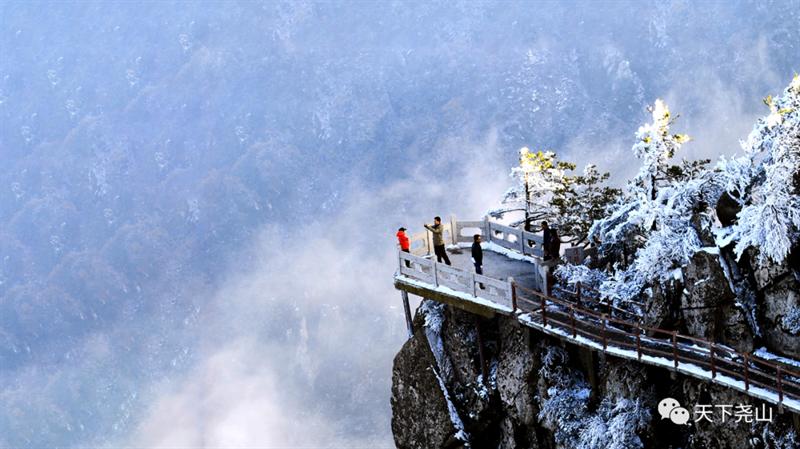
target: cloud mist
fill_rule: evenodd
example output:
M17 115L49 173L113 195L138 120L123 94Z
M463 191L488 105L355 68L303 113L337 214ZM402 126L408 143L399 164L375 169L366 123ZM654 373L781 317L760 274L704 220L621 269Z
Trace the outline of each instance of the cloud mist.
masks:
M630 149L636 128L647 119L646 105L661 96L681 118L675 128L696 138L685 147L687 157L712 157L733 152L763 109L760 98L783 88L798 64L798 1L729 3L555 2L454 3L210 2L1 2L0 73L0 245L0 404L0 447L391 447L389 399L392 358L407 337L400 299L390 280L395 266L394 231L401 225L418 232L435 215L477 218L501 198L519 147L551 148L579 165L594 162L621 183L636 169Z

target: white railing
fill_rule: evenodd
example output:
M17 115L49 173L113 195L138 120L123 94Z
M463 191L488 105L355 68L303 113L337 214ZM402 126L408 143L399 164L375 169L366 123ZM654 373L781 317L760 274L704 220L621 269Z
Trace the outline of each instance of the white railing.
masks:
M512 279L505 281L478 274L472 271L454 267L412 254L400 251L398 261L399 271L402 276L438 287L445 287L457 292L464 293L477 298L482 298L495 303L507 306L510 310L514 310Z
M494 243L504 248L529 256L542 258L543 254L542 246L544 237L533 233L489 221L488 217L480 221L457 221L455 217L451 217L448 223L442 223L444 240L446 244L455 245L462 243L471 243L475 234L481 235L484 241ZM429 230L410 235L410 252L414 255L421 256L433 254L432 234Z

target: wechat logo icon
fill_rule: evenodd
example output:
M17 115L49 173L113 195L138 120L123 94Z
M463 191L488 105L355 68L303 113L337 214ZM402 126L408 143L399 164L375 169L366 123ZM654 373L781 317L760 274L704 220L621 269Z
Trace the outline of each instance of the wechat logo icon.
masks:
M670 419L674 424L681 425L688 425L690 418L689 411L685 408L681 407L679 402L672 398L665 398L658 403L658 411L661 416L661 419Z

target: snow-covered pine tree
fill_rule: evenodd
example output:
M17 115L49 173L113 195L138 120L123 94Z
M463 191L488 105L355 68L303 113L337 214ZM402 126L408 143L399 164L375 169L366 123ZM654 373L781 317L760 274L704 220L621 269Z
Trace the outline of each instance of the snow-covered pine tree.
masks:
M717 243L721 248L735 241L735 252L739 258L748 247L757 248L760 263L769 260L781 264L800 239L800 76L796 75L780 97L774 99L770 96L764 100L770 109L770 114L758 120L747 139L741 142L745 155L728 159L723 158L717 165L725 190L741 207L736 222L717 231Z
M674 121L667 106L659 99L651 109L653 122L639 128L636 134L638 141L632 148L634 155L643 162L636 176L629 182L623 195L610 215L595 222L590 231L590 237L601 243L601 252L615 262L609 279L601 285L601 294L617 303L624 302L641 294L647 285L656 282L664 283L671 278L680 276L680 269L701 246L696 223L691 223L693 215L700 213L710 204L715 203L720 191L718 184L705 168L707 160L691 162L684 161L679 165L672 165L671 160L689 137L683 134L671 134L670 128ZM710 227L711 221L708 216L698 224L705 228Z
M522 213L524 217L514 222L510 226L517 226L524 224L529 231L532 224L541 220L546 220L555 216L556 208L552 203L553 193L565 183L565 170L574 170L575 164L559 160L553 151L540 151L532 152L527 148L521 148L520 153L520 161L519 166L513 168L510 175L515 181L514 185L506 192L499 208L489 211L489 215L497 218L501 218L510 213Z

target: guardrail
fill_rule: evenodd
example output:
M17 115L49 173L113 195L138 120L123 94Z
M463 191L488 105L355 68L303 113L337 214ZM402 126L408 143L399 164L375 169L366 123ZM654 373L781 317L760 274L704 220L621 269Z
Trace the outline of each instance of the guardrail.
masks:
M513 280L504 281L476 274L470 270L456 268L404 252L399 252L399 275L427 284L432 288L444 287L509 308L514 312L528 315L530 322L550 331L557 329L560 337L578 341L582 339L593 342L605 352L609 347L632 352L640 362L643 356L665 359L677 371L681 364L691 364L710 373L711 380L715 381L718 376L725 376L742 383L746 393L751 394L750 387L757 387L778 394L778 404L783 404L785 397L800 402L800 373L783 366L701 338L682 335L674 331L642 326L640 322L613 317L568 300L561 299L517 285ZM791 407L796 411L800 411L800 407ZM760 395L755 396L774 402ZM724 385L733 386L729 381Z
M443 286L455 291L486 299L514 310L511 283L483 275L478 274L473 271L460 269L428 259L399 251L399 274L429 284L435 288Z
M537 234L514 228L497 223L489 221L488 217L480 221L457 221L455 217L451 216L448 222L442 222L444 239L448 244L455 245L462 243L472 243L474 234L480 234L484 241L494 243L504 248L515 251L527 256L542 257L544 252L541 247L543 243L543 237ZM419 256L433 254L432 233L426 230L409 236L411 254Z

